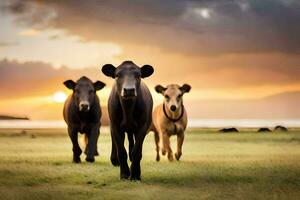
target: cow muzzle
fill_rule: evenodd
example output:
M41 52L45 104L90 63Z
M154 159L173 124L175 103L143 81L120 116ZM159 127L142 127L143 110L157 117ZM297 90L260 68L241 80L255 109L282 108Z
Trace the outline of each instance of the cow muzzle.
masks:
M170 109L173 113L174 112L177 110L177 107L174 105L171 105Z
M136 96L136 92L135 88L124 88L123 91L123 95L121 95L125 98L131 98Z
M79 104L79 110L83 112L85 112L89 111L90 107L90 105L88 101L81 101Z

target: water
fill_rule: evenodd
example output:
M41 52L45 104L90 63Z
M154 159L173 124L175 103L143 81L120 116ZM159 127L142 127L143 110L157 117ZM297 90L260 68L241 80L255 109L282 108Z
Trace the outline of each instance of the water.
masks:
M267 127L272 128L278 125L289 127L300 128L300 119L276 119L272 120L268 119L264 120L265 119L190 119L188 125L189 128L218 128L231 127L250 128Z
M250 128L265 127L269 127L271 128L280 125L290 127L300 128L300 119L281 119L283 120L278 119L274 120L266 119L267 120L259 119L189 119L188 128L214 128L233 127ZM0 120L0 129L36 129L67 128L67 127L64 121L58 121L36 120ZM108 130L108 127L102 127Z
M11 129L15 128L18 129L38 129L55 128L67 128L66 124L64 121L44 120L0 120L0 128Z

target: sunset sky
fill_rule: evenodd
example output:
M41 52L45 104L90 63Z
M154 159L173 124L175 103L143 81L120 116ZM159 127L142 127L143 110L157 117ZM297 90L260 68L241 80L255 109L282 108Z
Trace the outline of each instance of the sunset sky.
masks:
M26 115L34 119L61 119L63 93L70 94L61 83L67 79L77 79L83 75L107 83L107 87L99 93L103 105L105 105L113 81L101 74L101 66L106 63L117 65L126 60L132 60L138 65L151 64L155 69L154 75L145 81L151 89L156 104L162 101L162 97L154 92L153 88L156 84L189 83L192 87L191 93L184 96L191 117L216 118L228 117L226 109L240 108L232 117L257 117L262 110L262 116L272 117L272 113L266 116L270 105L277 106L276 117L293 118L300 116L295 114L298 108L296 103L289 103L299 100L300 84L300 1L296 0L166 0L97 1L65 0L3 0L0 4L0 114ZM250 110L253 105L253 114L244 110ZM278 98L283 100L278 103Z

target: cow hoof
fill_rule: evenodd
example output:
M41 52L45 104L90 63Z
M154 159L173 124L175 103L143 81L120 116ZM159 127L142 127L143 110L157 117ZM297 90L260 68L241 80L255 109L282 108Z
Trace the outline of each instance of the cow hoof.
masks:
M128 180L129 178L129 176L125 175L121 175L120 178L122 180Z
M118 159L112 158L111 157L111 162L113 166L120 166L119 161Z
M168 159L171 163L173 160L173 155L171 154L169 156L168 154Z
M94 154L94 156L99 156L99 154L97 150ZM87 149L84 151L85 155L88 155L88 150Z
M140 176L138 177L131 176L130 179L132 181L141 181L141 177Z
M87 156L86 161L91 163L95 162L95 159L93 158L88 158Z
M178 162L182 154L180 152L179 154L175 153L175 157Z
M156 161L159 162L160 160L160 156L156 156Z
M73 159L73 163L81 163L81 161L80 157L74 157Z
M130 175L126 173L123 173L120 175L120 179L123 180L129 179Z

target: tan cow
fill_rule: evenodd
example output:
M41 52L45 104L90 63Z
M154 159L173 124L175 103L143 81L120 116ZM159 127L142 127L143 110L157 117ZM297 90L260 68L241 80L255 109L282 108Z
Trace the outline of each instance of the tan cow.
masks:
M176 159L179 160L182 154L182 146L184 139L184 132L186 128L187 124L187 113L184 107L183 102L183 94L189 92L191 88L191 86L187 84L180 86L176 84L170 84L166 88L158 84L155 88L156 91L164 96L164 102L156 107L155 108L152 115L152 125L151 129L155 134L156 151L157 153L156 160L159 161L160 157L159 151L162 150L162 154L164 155L167 153L169 161L173 161L173 155L172 150L170 144L170 136L177 135L177 151L175 154Z

